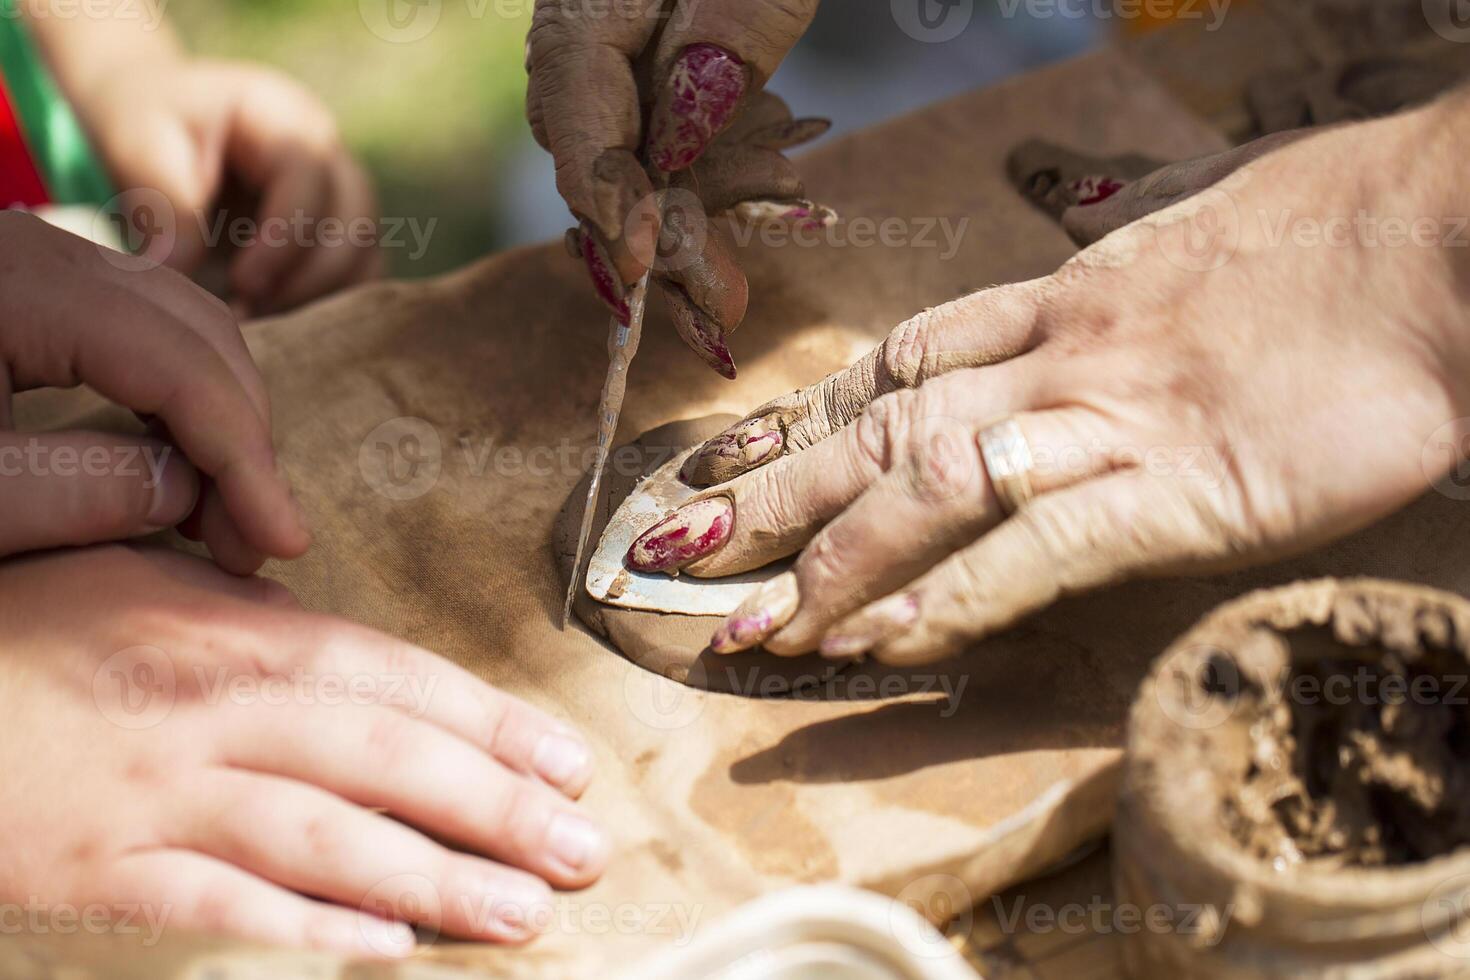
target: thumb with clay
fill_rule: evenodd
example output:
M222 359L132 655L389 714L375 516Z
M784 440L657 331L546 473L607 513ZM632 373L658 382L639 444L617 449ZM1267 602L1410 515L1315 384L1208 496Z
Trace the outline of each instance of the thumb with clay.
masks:
M628 318L627 293L653 267L682 338L701 359L727 378L736 370L725 339L744 317L747 286L728 242L702 218L729 211L750 220L812 221L828 214L804 199L800 182L780 151L825 133L825 120L794 120L784 104L763 92L763 86L811 22L818 0L634 0L597 6L538 0L527 48L527 114L537 141L554 155L558 188L579 224L567 244L585 265L597 296L620 318ZM671 198L654 196L655 182L699 199L700 207L679 206L692 216L660 236L657 216ZM679 262L658 262L658 256L673 254Z

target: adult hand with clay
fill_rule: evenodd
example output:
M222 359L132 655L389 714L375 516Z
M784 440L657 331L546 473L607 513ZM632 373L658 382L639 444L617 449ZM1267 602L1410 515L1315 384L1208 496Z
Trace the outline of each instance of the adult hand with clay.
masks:
M1045 279L977 293L906 322L876 351L848 370L762 408L693 457L685 478L710 490L640 538L626 560L635 569L721 577L801 551L793 571L772 580L719 628L711 645L724 654L763 644L769 651L914 664L948 656L1064 596L1138 576L1206 572L1283 557L1352 532L1409 503L1457 460L1424 452L1437 431L1460 447L1470 415L1470 336L1465 327L1466 258L1441 242L1468 203L1456 170L1470 132L1470 100L1462 93L1419 111L1308 136L1255 160L1216 186L1113 233Z
M597 296L626 323L629 291L649 267L654 268L681 337L714 370L732 379L736 369L726 340L745 315L748 287L727 239L704 216L732 211L748 221L830 222L831 212L804 199L802 183L781 151L816 137L829 127L825 120L793 118L784 103L761 89L816 14L817 0L620 0L605 5L538 0L527 46L528 116L537 141L554 155L558 188L581 226L567 237L572 252L586 263ZM663 243L656 242L659 209L650 172L668 179L677 195ZM678 261L660 262L658 255L679 255Z
M220 935L362 957L404 957L414 950L413 926L481 942L524 943L549 923L551 887L582 888L602 874L608 839L574 804L593 774L586 742L567 726L425 650L334 618L303 612L285 588L267 580L232 577L197 559L169 551L106 546L14 559L0 565L0 632L6 637L0 708L10 727L0 748L1 902L20 908L100 910L120 928Z
M267 391L229 308L178 273L111 252L19 211L0 212L0 272L7 282L26 284L0 293L0 510L11 518L0 522L0 554L119 540L176 527L206 542L220 566L239 575L254 572L268 556L295 558L306 550L311 540L304 515L278 465L272 442ZM47 387L72 387L82 384L149 420L161 438L82 432L32 434L12 431L12 393Z

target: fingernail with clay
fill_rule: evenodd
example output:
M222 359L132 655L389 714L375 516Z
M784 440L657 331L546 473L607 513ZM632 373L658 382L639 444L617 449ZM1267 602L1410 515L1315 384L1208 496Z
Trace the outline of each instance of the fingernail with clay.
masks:
M575 814L563 813L553 818L547 837L548 844L553 858L569 872L580 873L599 862L602 853L607 847L606 838L602 831L589 821Z
M787 572L766 583L725 620L711 639L710 648L718 654L732 654L754 648L785 627L793 618L799 607L799 588L794 572Z
M674 573L720 550L728 541L734 526L734 507L730 499L713 498L687 504L640 536L628 551L625 562L632 570L645 573L660 572Z
M919 618L919 606L917 596L909 593L892 596L874 603L828 634L820 643L820 653L825 659L848 660L859 658L896 637L912 626Z
M559 788L575 784L581 781L590 767L590 754L585 745L578 740L564 735L552 733L542 737L533 754L532 767L544 781Z
M579 234L582 250L582 256L598 296L612 311L625 326L629 323L630 313L625 294L626 290L611 260L608 250L602 243L598 234L589 224L584 222Z
M1106 201L1125 186L1123 182L1107 176L1087 176L1074 181L1069 188L1076 197L1078 206L1090 206Z
M774 124L758 130L747 137L745 142L753 146L780 151L804 144L823 136L830 130L832 123L830 119L815 117L805 117Z
M694 303L682 289L671 284L663 290L668 300L673 321L677 332L686 345L722 377L732 381L736 379L738 372L725 339L725 331Z
M778 416L773 415L745 421L709 441L683 465L680 476L686 484L698 488L717 486L781 457L784 446L784 437Z
M688 46L675 62L650 119L649 130L650 159L660 170L670 173L685 169L694 163L731 119L749 84L747 68L738 56L715 45L701 43Z
M742 202L735 207L736 216L747 223L761 225L782 224L800 227L806 230L816 230L829 227L839 220L837 212L829 207L806 200L753 199Z
M200 485L197 473L178 451L169 448L159 450L159 454L167 451L167 457L158 475L156 484L151 488L152 498L145 520L144 533L153 533L176 525L183 521L193 512L200 494Z

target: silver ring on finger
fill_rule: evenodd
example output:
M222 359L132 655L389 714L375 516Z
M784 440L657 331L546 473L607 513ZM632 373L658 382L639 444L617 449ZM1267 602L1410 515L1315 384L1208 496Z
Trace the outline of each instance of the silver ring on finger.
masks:
M1030 446L1018 423L1011 417L980 431L978 441L985 467L1003 513L1008 517L1022 509L1035 496L1031 478L1034 462Z

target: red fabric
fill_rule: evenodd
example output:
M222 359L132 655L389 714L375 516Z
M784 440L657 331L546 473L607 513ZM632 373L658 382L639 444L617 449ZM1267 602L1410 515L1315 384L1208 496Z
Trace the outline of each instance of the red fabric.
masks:
M0 76L0 208L35 207L49 203L50 197L27 144L25 136L12 107L8 91Z

